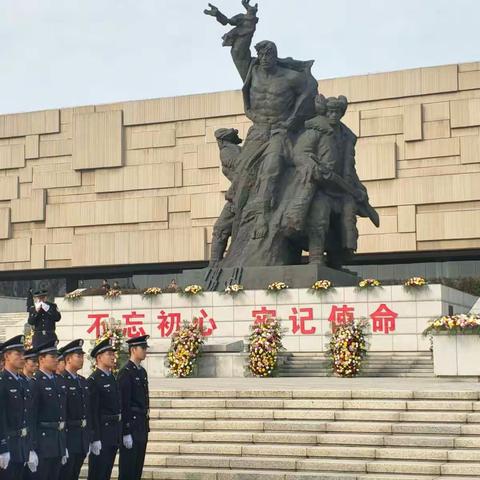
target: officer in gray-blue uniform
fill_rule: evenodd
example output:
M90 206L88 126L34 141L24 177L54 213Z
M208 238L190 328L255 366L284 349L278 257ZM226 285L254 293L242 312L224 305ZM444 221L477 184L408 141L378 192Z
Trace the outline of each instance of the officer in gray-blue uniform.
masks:
M148 376L146 370L141 366L141 362L145 360L146 356L148 335L144 335L127 340L130 355L130 359L120 371L118 379L122 396L122 413L123 435L119 461L119 480L141 480L148 438L149 426L149 395Z
M20 374L23 379L26 380L30 386L33 381L33 377L34 373L38 370L38 354L37 349L29 348L27 351L26 349L23 356L24 360L24 365L22 373Z
M83 368L84 361L83 340L77 339L67 344L59 350L60 355L65 359L65 370L63 376L67 392L67 426L66 430L67 440L67 446L69 457L65 465L61 467L61 480L78 480L81 468L88 452L91 439L91 430L90 407L89 389L86 379L77 372Z
M23 371L20 375L26 385L27 389L31 390L32 398L33 403L34 374L38 369L38 354L37 349L30 348L24 352L23 359L24 357L24 364ZM32 469L35 470L35 466L38 466L38 458L34 452L32 459L37 462L37 465L31 462L25 465L23 471L23 480L32 480L35 478ZM31 407L27 413L29 417L27 422L32 426L34 419L34 409ZM29 435L33 438L33 426Z
M66 463L68 456L66 444L66 405L67 399L65 383L55 373L57 365L57 340L52 340L38 347L39 370L34 374L35 414L35 434L34 442L39 461L38 468L35 479L42 480L59 480L61 465Z
M90 356L96 360L96 368L87 380L90 393L91 416L93 433L89 459L88 480L110 480L115 458L120 444L122 431L121 396L118 384L112 371L115 365L115 349L109 338L99 342L92 350Z
M33 407L32 389L19 374L23 367L24 335L18 335L3 343L2 348L5 364L4 370L0 374L0 476L1 480L21 479L25 463L30 462L31 469L35 470L38 460L33 450L32 437L32 425L30 413Z
M34 348L53 340L57 340L57 336L55 332L56 328L56 323L61 320L61 315L57 308L57 304L47 301L48 292L44 290L33 292L33 304L28 306L28 311L29 315L28 320L28 324L32 326L33 332L32 344Z

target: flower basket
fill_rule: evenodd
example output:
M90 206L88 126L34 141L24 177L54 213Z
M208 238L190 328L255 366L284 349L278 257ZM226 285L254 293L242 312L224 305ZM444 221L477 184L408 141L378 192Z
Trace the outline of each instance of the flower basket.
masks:
M77 290L68 293L64 296L64 300L70 302L76 302L82 300L82 296L81 291Z
M403 287L408 291L412 291L417 290L428 287L428 282L422 277L411 277L404 282Z
M367 278L360 281L357 287L357 290L361 291L363 290L368 291L366 290L371 290L375 288L381 288L382 286L380 281L376 279Z
M332 369L335 374L341 377L353 377L358 375L361 370L363 361L367 354L367 349L366 330L369 322L363 320L354 320L338 326L331 336L328 347L328 353L330 357Z
M289 287L286 283L282 282L274 282L270 284L269 284L266 289L267 294L277 294L282 292L288 289Z
M203 290L202 286L194 284L193 285L189 285L179 292L181 295L186 296L190 296L190 297L202 295L203 294Z
M191 376L196 366L205 338L197 320L195 317L191 323L187 322L177 331L172 335L170 348L167 354L167 358L171 375L178 378L185 378Z
M226 295L235 296L244 293L244 289L243 285L239 284L231 284L233 285L229 285L224 289L223 293Z
M430 321L423 333L424 336L433 335L441 333L447 333L453 335L466 333L480 335L480 316L476 314L458 314L456 315L448 316L443 316L434 320Z
M272 375L277 366L279 352L282 348L282 332L280 323L277 319L269 318L264 321L251 326L251 333L249 337L248 348L249 358L248 369L251 374L256 377L268 377Z
M122 293L121 290L117 289L109 289L104 295L104 299L109 300L107 299L114 300L119 299Z
M423 333L430 336L433 346L434 373L438 376L480 376L480 316L476 314L458 314L450 316L444 316L431 321Z
M333 283L328 280L318 280L310 287L309 292L313 294L321 295L334 290Z
M33 333L34 335L33 329L30 329L30 331L24 335L24 349L27 350L31 349L33 345L32 346L33 338Z
M153 298L163 293L161 288L155 287L152 287L145 289L142 294L143 298Z

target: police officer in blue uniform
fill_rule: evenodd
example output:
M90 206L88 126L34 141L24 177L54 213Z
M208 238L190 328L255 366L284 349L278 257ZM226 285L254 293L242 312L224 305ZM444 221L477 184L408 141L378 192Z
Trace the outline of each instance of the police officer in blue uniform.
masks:
M27 381L29 385L33 382L33 377L34 373L38 370L38 354L37 349L29 348L31 349L25 350L23 357L24 359L24 365L23 370L21 374L22 378Z
M34 334L33 333L32 344L34 348L49 341L57 340L57 336L55 332L56 328L56 323L61 320L61 315L57 308L56 304L47 301L48 292L44 290L33 292L33 304L29 305L28 310L29 315L28 320L28 324L32 326Z
M124 367L120 370L118 378L122 397L122 414L123 436L119 459L119 480L141 480L148 438L149 426L149 397L148 376L146 370L141 366L141 362L146 358L148 334L127 340L130 358Z
M91 441L91 429L89 388L86 379L77 372L83 368L84 361L83 340L77 339L67 344L59 350L60 355L65 359L65 370L63 376L66 387L67 395L67 425L66 432L69 457L65 465L62 466L60 477L63 480L78 480L81 468L89 450L89 446Z
M67 400L66 387L64 383L55 372L57 364L57 341L53 339L38 347L39 370L34 374L35 414L35 432L34 443L39 460L38 468L35 479L42 480L59 480L61 467L68 460L68 453L66 445L66 404Z
M20 375L27 387L31 392L33 403L34 374L38 369L38 353L36 349L30 348L24 352L23 356L24 360L23 372ZM31 480L35 479L33 469L35 472L38 465L38 458L34 452L31 457L32 462L25 464L23 471L23 480ZM33 414L35 410L31 407L27 413L29 417L27 422L29 425L33 425L34 418ZM29 434L33 441L33 427L31 427Z
M31 388L19 374L23 367L24 335L18 335L3 343L2 348L5 364L4 369L0 374L0 478L8 480L16 480L22 477L25 463L30 462L31 469L35 470L38 462L32 443L32 427L31 418L29 414L32 410L33 400Z
M96 367L88 379L88 385L90 393L90 397L92 428L92 442L90 447L91 453L89 457L88 480L110 480L115 458L120 444L122 431L121 400L120 390L116 379L112 372L115 365L115 348L108 337L98 343L91 351L91 357L95 359Z
M4 368L4 358L2 352L2 347L3 343L0 342L0 373Z

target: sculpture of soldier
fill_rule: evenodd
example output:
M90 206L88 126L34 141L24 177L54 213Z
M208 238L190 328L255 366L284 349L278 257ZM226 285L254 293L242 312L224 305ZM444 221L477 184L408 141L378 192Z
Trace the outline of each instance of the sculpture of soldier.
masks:
M304 208L306 203L310 202L307 215L307 224L309 259L311 263L325 264L325 252L329 253L329 265L338 268L343 264L347 256L356 251L357 247L358 231L356 227L357 215L369 217L375 225L379 225L378 214L369 203L366 189L360 181L355 168L355 146L357 137L341 120L347 110L348 102L345 96L325 98L319 94L316 99L316 116L305 123L305 130L298 140L295 151L297 170L296 176L305 177L304 169L311 172L304 191L300 193L299 205Z
M222 260L227 246L228 241L232 234L233 224L235 216L235 211L233 201L235 188L237 184L238 160L241 150L240 144L243 142L238 136L238 129L229 128L231 129L222 128L215 131L215 134L220 152L220 158L222 165L222 171L226 178L231 181L231 185L225 195L226 203L213 228L211 253L210 260L210 266L215 266Z

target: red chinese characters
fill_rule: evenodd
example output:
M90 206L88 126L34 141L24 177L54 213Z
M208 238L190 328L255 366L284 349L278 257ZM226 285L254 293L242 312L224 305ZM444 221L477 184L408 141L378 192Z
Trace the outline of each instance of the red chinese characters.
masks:
M312 326L307 329L306 322L313 320L313 308L301 308L291 307L292 315L288 317L292 322L292 333L296 334L299 332L304 335L313 335L316 331L316 327Z
M195 322L203 333L203 335L207 337L212 335L213 333L217 328L216 322L215 322L214 318L210 317L204 309L200 309L200 316L196 318L196 322ZM205 328L205 321L208 321L209 326Z
M263 306L258 310L252 310L251 314L254 319L254 324L264 323L267 319L272 318L276 318L276 310L274 309L268 309L264 306Z
M385 304L381 304L376 311L371 314L370 317L372 320L372 328L373 332L380 332L386 334L388 334L395 331L396 327L396 319L398 316L398 314L394 312Z
M336 327L336 326L345 324L354 320L354 307L350 307L345 304L342 306L333 305L329 316L328 321L331 322L333 331Z
M143 327L143 320L140 320L145 318L145 314L139 314L135 311L133 311L129 314L125 314L121 316L125 321L125 326L123 330L123 335L129 338L135 338L141 336L146 335L145 329Z
M166 313L163 309L157 317L160 321L158 325L157 324L157 328L161 333L161 337L164 338L168 337L172 335L174 331L176 331L180 329L181 318L181 314L177 312Z
M102 320L105 320L109 318L109 314L107 313L101 314L103 313L95 313L93 314L88 314L88 318L90 319L94 319L94 320L90 327L87 329L87 333L91 334L94 330L95 332L95 336L96 338L100 337L103 333L102 328Z
M321 334L314 318L321 318L313 313L316 306L297 305L285 307L290 314L285 313L284 321L289 321L291 335L312 335ZM396 321L399 315L390 309L386 304L382 303L373 312L368 314L372 322L372 329L374 333L392 334L396 329ZM158 319L156 326L157 338L168 338L181 328L182 320L182 313L174 311L162 310L151 316ZM147 334L146 312L131 311L122 315L121 326L125 338L134 338ZM202 331L205 337L209 337L213 335L225 336L217 323L216 319L208 313L208 309L198 307L188 315L188 322L193 317L197 325ZM341 304L343 305L332 305L327 318L331 325L334 332L339 325L347 324L355 319L356 311L356 305ZM111 313L92 313L87 315L90 323L87 332L98 338L104 334ZM254 324L260 324L271 318L277 318L277 309L273 307L259 306L251 309L251 316Z
M172 334L180 329L182 319L181 317L181 313L177 312L166 313L163 309L157 317L160 321L157 327L161 334L162 338L170 337ZM201 309L199 317L197 315L195 322L202 331L204 336L211 336L217 328L217 326L214 318L209 316L205 309Z

